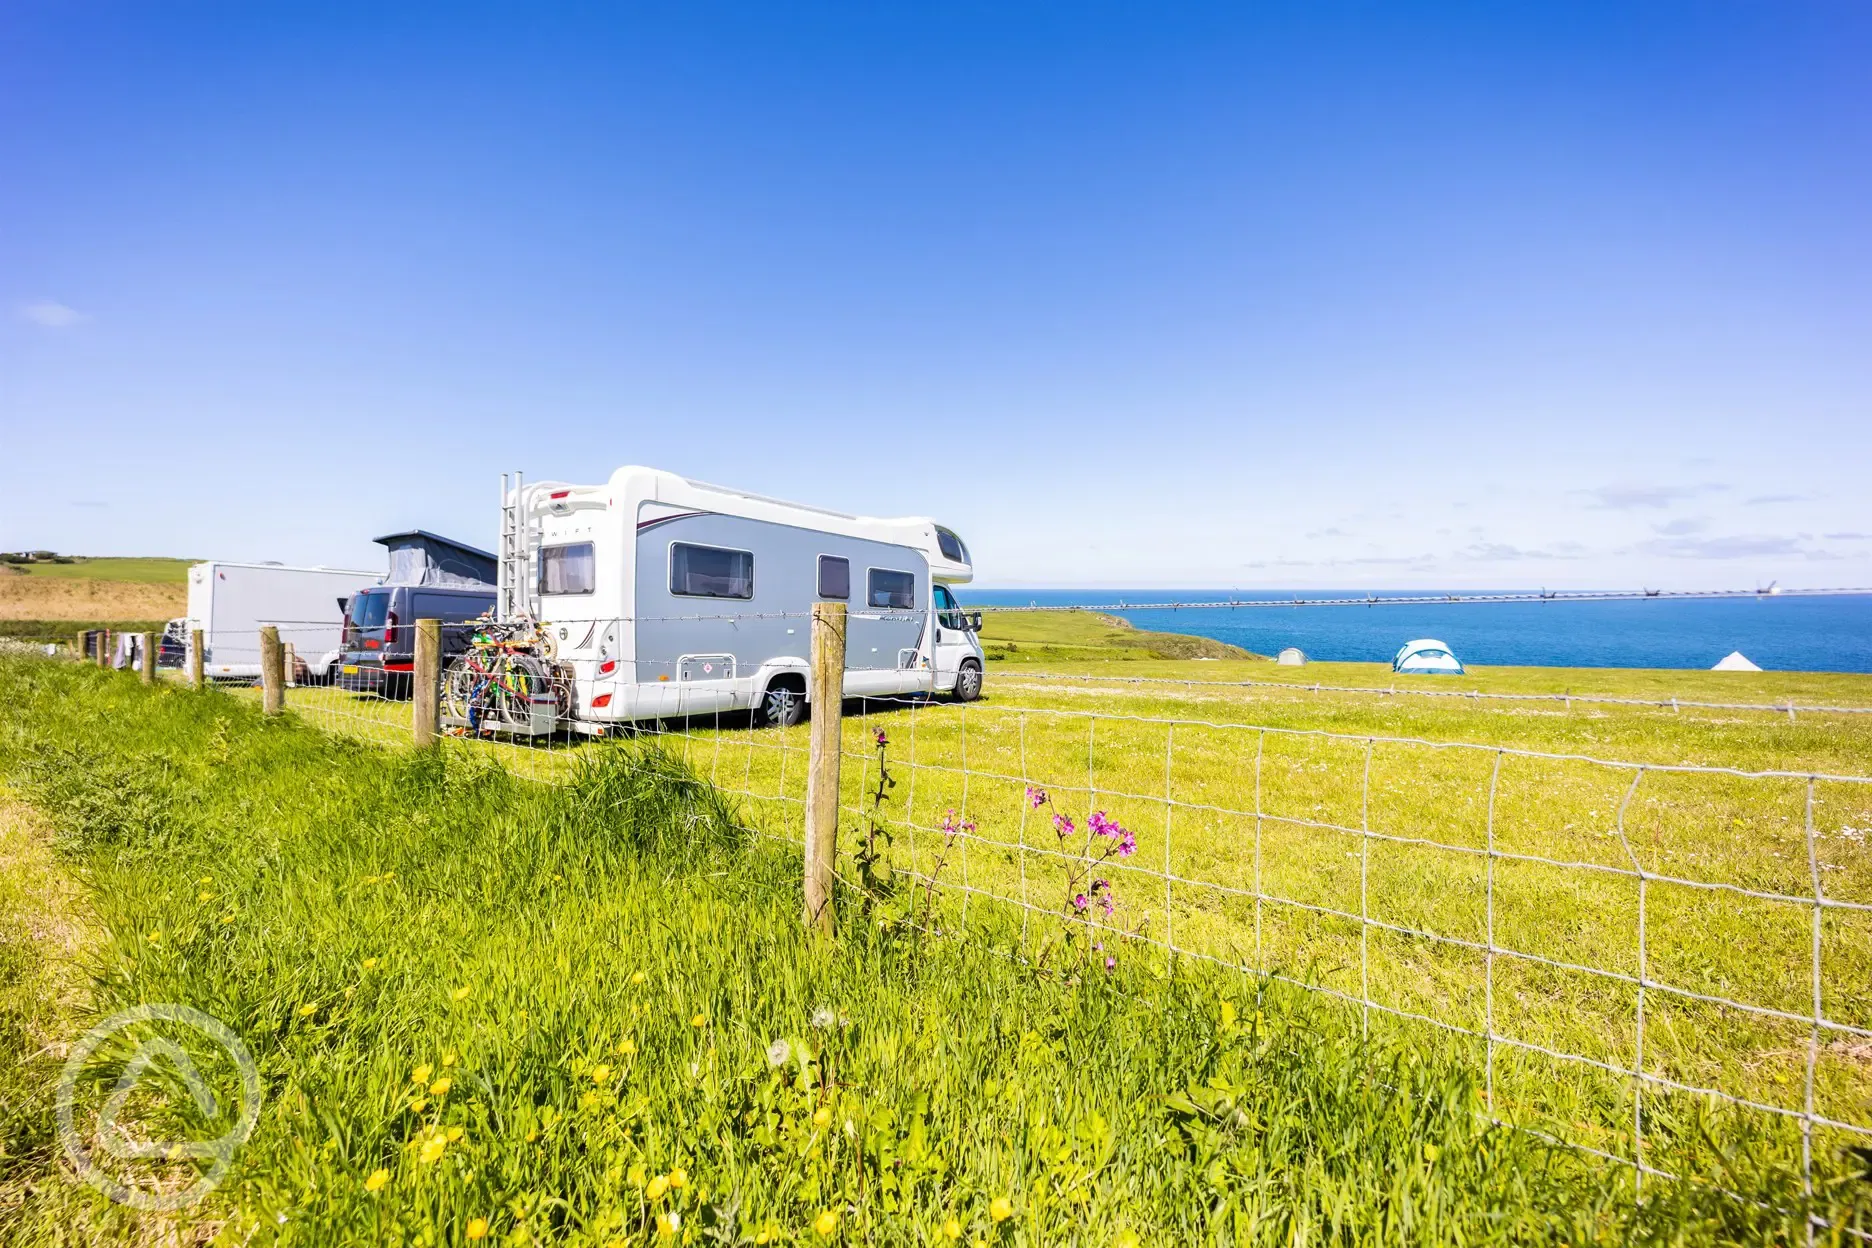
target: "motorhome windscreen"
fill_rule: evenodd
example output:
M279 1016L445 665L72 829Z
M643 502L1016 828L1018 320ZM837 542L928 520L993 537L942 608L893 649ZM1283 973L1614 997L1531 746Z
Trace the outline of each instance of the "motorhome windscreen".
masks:
M569 595L590 594L595 591L595 560L593 543L585 543L541 547L540 553L539 592L543 595Z
M753 556L750 552L696 545L678 542L670 546L670 591L673 595L747 600L753 598Z
M900 571L871 568L867 574L867 605L875 607L910 610L915 608L915 579L912 573Z

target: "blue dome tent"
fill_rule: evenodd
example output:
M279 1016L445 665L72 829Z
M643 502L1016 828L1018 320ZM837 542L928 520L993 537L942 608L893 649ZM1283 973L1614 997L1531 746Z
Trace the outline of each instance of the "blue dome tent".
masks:
M1420 639L1408 642L1399 650L1393 661L1393 672L1412 674L1465 674L1464 666L1441 640Z

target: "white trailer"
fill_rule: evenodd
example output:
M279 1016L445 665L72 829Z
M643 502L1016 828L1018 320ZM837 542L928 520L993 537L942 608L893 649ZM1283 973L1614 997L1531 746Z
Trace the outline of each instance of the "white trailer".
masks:
M778 500L630 465L597 486L503 480L497 611L503 621L532 618L550 644L569 704L556 710L576 730L588 732L631 721L750 709L765 723L796 723L807 701L812 606L817 599L848 602L846 695L947 694L965 702L981 696L984 667L977 614L963 613L950 588L973 579L967 548L953 532L924 517L871 519Z
M263 625L278 625L283 643L292 644L295 662L288 678L325 680L340 647L345 604L354 592L381 583L382 573L314 567L291 567L275 563L242 563L211 561L190 566L188 582L188 617L170 622L171 638L185 644L189 630L200 629L204 635L203 673L211 679L257 679L261 673L258 632Z

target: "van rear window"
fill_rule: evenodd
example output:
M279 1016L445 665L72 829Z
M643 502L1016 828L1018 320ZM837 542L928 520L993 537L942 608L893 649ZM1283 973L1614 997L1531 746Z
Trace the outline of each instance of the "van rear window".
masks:
M351 623L360 628L369 629L381 628L386 624L390 598L390 593L374 593L366 591L357 594L353 597L350 614Z
M595 560L593 543L585 543L541 547L540 551L539 592L543 595L566 595L589 594L595 592Z

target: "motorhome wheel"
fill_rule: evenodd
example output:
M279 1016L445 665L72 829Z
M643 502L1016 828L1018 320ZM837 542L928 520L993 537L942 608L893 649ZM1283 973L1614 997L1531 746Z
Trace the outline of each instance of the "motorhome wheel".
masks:
M781 728L795 726L803 719L805 708L805 697L796 690L782 686L770 686L762 699L760 714L762 722L768 726Z
M982 686L982 670L972 659L963 661L957 672L954 694L955 700L962 702L972 702L980 697Z

